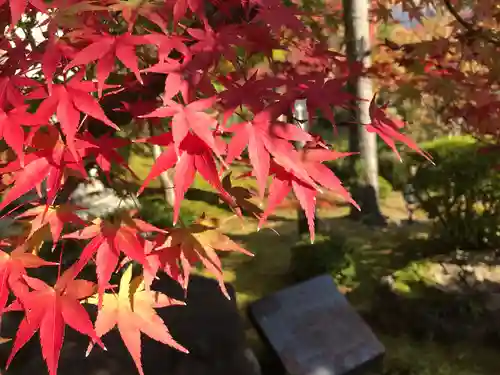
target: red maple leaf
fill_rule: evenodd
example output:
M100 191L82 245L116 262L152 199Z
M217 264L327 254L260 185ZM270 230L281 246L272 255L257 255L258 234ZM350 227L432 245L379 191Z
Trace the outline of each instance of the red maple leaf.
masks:
M138 219L134 219L124 214L113 222L99 219L94 220L93 224L81 230L65 235L64 238L83 239L92 239L82 251L78 260L75 264L75 273L78 274L90 261L95 256L97 271L99 295L102 297L112 275L119 263L119 259L122 253L130 259L142 264L146 269L149 268L145 253L145 244L140 232L152 232L150 231L162 232L163 231Z
M289 5L284 5L282 1L278 0L255 0L255 3L259 5L259 11L253 22L264 22L270 26L278 35L280 35L284 26L297 33L305 33L307 30L305 26L297 16L301 14L293 4Z
M225 130L233 134L228 149L226 162L229 164L236 158L240 156L244 149L248 147L248 151L254 174L257 180L261 200L264 196L270 167L271 157L272 155L285 169L289 170L298 178L314 186L314 183L302 166L298 164L299 161L293 147L288 141L299 141L304 142L312 140L311 136L302 130L297 125L278 122L273 120L272 109L268 109L257 114L252 121L235 124Z
M181 19L185 16L189 9L201 19L201 20L206 21L206 17L204 12L205 6L203 0L168 0L165 2L172 4L173 2L173 24L177 25Z
M13 107L23 106L25 103L25 99L35 99L45 97L40 95L40 90L42 90L44 95L45 93L40 83L32 79L22 76L15 75L11 76L0 76L0 108L5 108L9 105Z
M144 36L144 37L149 39L149 44L153 44L157 46L158 60L159 63L172 59L172 52L177 51L175 52L180 53L180 60L190 60L192 56L188 45L184 44L189 40L184 36L172 34L168 35L158 34L149 34Z
M209 97L216 94L213 86L211 77L208 73L211 63L215 61L211 57L207 59L207 54L196 51L197 45L189 47L185 44L189 39L179 36L171 36L160 35L152 37L150 43L158 46L158 61L159 62L141 71L147 73L162 73L167 74L165 82L165 89L163 97L165 104L180 91L180 92L185 103L192 103L200 93ZM173 58L173 55L180 55L182 56Z
M323 189L337 193L355 206L350 195L325 162L349 155L331 151L324 141L305 132L289 118L282 122L280 115L289 115L296 100L305 98L311 122L317 111L334 124L335 109L348 107L354 98L344 90L347 82L364 72L363 63L350 64L346 57L330 49L325 36L339 25L326 25L318 9L330 12L332 5L278 0L0 0L0 24L5 32L0 41L0 189L3 195L0 212L31 191L39 193L23 214L7 213L23 225L22 233L0 241L0 314L11 309L25 312L9 362L37 330L50 374L55 375L66 323L95 340L116 327L141 374L141 334L185 351L172 337L154 309L181 303L151 289L158 272L164 272L187 290L190 277L198 265L215 276L226 296L220 251L250 254L218 229L219 223L201 218L189 227L184 222L167 229L155 228L122 209L107 219L86 223L77 216L77 208L63 202L75 186L87 178L86 168L96 163L109 179L126 180L127 157L137 151L129 142L147 132L151 137L141 141L164 146L138 193L163 172L174 168L174 222L197 172L242 220L244 211L259 219L259 229L287 194L294 193L294 204L306 212L311 237L314 241L314 214ZM487 115L495 117L500 111L500 101L490 92L492 69L476 72L461 72L455 55L448 53L452 37L429 42L402 57L394 56L408 74L399 75L376 64L367 73L411 83L433 96L439 77L446 76L458 84L462 96L445 108L444 119L464 118L483 133L494 132ZM36 257L47 241L60 244L62 238L77 239L82 244L76 263L52 286L27 275L33 268L55 264ZM396 152L396 140L418 150L418 146L401 133L402 122L392 120L373 102L368 130L375 132ZM254 195L225 173L229 165L241 157L251 171L247 175L255 177L261 199L269 192L265 213L255 204ZM131 265L124 274L117 294L109 284L116 271L128 263L140 263L140 277L133 279ZM96 302L99 309L94 331L81 302ZM469 37L467 56L488 61L489 56L474 50L477 43ZM97 284L75 278L87 267L97 272ZM433 64L416 73L410 66L420 48L422 63ZM17 299L9 308L4 308L10 296ZM286 52L286 58L277 58L276 49ZM45 40L38 40L39 31Z
M28 240L35 232L48 225L49 225L54 244L58 242L65 224L74 224L84 226L85 222L74 213L79 208L75 206L67 204L62 204L64 205L45 207L47 206L39 206L29 209L16 217L19 218L31 218L30 225L31 223L31 228L27 238Z
M355 154L348 152L339 152L326 148L322 144L318 144L314 141L306 145L303 149L299 151L303 163L310 176L321 186L331 191L339 194L348 202L354 205L359 209L359 207L353 199L350 194L343 186L341 181L333 172L333 171L322 163L335 160Z
M150 289L152 284L160 270L167 274L171 278L176 281L181 285L185 285L184 275L182 272L179 260L175 258L176 252L167 253L167 252L158 253L156 250L164 245L167 238L166 233L157 233L152 238L145 240L145 251L149 264L149 270L145 270L143 273L143 277L146 289ZM125 258L122 263L124 265L130 260Z
M27 291L23 278L24 275L27 275L26 268L37 268L42 266L57 265L56 263L46 261L33 254L24 252L19 247L9 253L0 250L0 314L3 312L7 302L9 294L9 290L13 292L18 297Z
M7 362L7 368L16 354L31 338L36 331L40 331L40 342L43 356L46 362L50 375L56 375L60 353L64 338L65 325L69 325L73 329L89 337L103 348L103 343L94 330L92 323L80 300L88 297L94 293L94 284L86 280L74 280L72 276L74 271L70 268L66 273L61 276L53 288L42 281L25 275L24 280L33 291L24 294L14 303L11 309L24 310L26 315L19 326L10 356Z
M119 128L107 117L99 104L89 93L95 91L95 83L88 81L82 81L84 71L79 72L65 84L57 84L53 85L52 94L42 102L37 111L37 115L44 119L49 119L55 112L61 125L61 128L66 137L66 143L76 159L81 159L75 148L76 135L80 126L80 116L81 112L104 123L114 129L119 130Z
M65 67L65 72L73 67L81 65L86 65L98 59L96 70L96 75L98 83L98 95L101 96L105 81L114 68L115 60L115 56L132 72L134 73L138 81L142 83L142 79L139 71L135 49L136 46L142 44L148 44L151 39L152 35L144 36L133 35L128 33L117 36L107 34L93 35L89 35L88 39L92 41L90 45L80 51L75 55L73 60Z
M269 188L269 195L266 208L259 221L259 228L261 228L267 218L289 194L293 190L302 208L303 208L307 218L312 242L314 239L314 209L317 193L316 189L313 188L296 179L293 175L287 172L281 167L273 162L271 171L275 174Z
M98 165L106 174L109 178L109 174L113 162L124 167L131 172L134 177L136 175L130 168L127 162L117 150L130 144L129 140L122 138L112 137L109 133L96 138L88 132L84 132L78 139L78 148L84 151L85 156L93 156L95 159Z
M268 25L263 23L259 23L251 22L253 23L239 25L242 34L243 44L246 50L250 53L261 53L271 59L273 54L273 50L282 48L282 46L279 39L272 36L272 31Z
M399 158L401 161L401 157L395 145L395 140L400 141L429 160L431 160L431 156L424 151L410 138L400 133L400 129L404 127L403 121L389 118L386 113L385 110L387 106L380 108L376 103L376 97L375 95L370 104L370 110L371 124L365 124L369 132L374 132L379 135L382 139L393 151Z
M24 166L24 155L25 133L21 125L40 125L44 122L26 111L29 106L19 106L8 112L5 112L0 108L0 135L18 156L21 166Z
M180 157L180 145L191 132L206 144L216 155L220 156L222 152L219 148L215 140L213 132L216 128L218 124L216 119L204 111L211 108L215 101L214 97L206 99L200 99L185 106L171 100L165 101L165 106L156 110L149 114L141 116L142 118L159 117L159 118L172 117L171 132L176 152Z
M30 68L34 61L31 59L31 55L27 48L29 44L27 40L22 38L15 33L12 33L10 38L4 37L0 39L0 48L2 51L2 75L8 76L12 76L16 75L21 76L25 74ZM3 25L7 32L7 25L3 23ZM0 13L4 12L0 7ZM4 3L6 0L0 0ZM10 29L12 32L12 24Z
M47 8L43 0L11 0L9 1L11 16L11 26L15 26L21 18L27 7L29 3L41 12L46 12ZM0 0L0 7L7 2L7 0Z
M236 66L238 63L237 55L234 50L234 45L238 44L240 39L239 30L236 25L222 26L217 32L210 28L204 29L190 28L186 31L194 38L196 42L190 46L190 50L193 54L193 64L196 65L201 64L201 66L197 66L198 69L212 64L218 61L222 56Z
M33 138L32 146L38 150L25 156L26 165L23 169L19 160L15 160L3 168L3 173L13 173L12 180L14 184L7 192L0 203L0 210L4 208L18 198L36 188L41 197L41 185L44 180L46 181L46 205L52 205L62 185L66 174L69 169L73 169L83 176L87 175L82 163L72 158L66 146L60 139L57 131L54 127L49 127L49 133L37 133Z
M31 191L35 187L40 185L47 177L52 168L48 158L44 157L36 157L36 155L27 155L31 158L27 158L27 164L22 170L19 159L14 161L7 166L15 170L13 177L14 186L9 189L0 203L0 209L2 209L23 195Z
M49 93L52 94L53 81L53 77L58 68L62 65L62 61L64 57L68 57L74 55L75 49L70 46L60 39L52 35L46 43L45 51L41 60L42 66L42 70L44 74Z
M311 241L313 242L315 237L314 224L315 209L318 190L310 185L306 184L295 176L273 161L271 165L271 173L274 175L269 189L269 195L266 208L259 221L259 228L264 224L268 217L288 195L292 191L298 200L306 215L309 227ZM314 181L320 185L341 195L349 202L359 208L347 190L343 187L341 182L329 168L322 164L324 161L333 160L350 155L350 153L340 153L319 147L317 148L306 148L300 151L301 159L304 168Z
M188 133L179 146L179 156L177 156L174 140L171 131L160 136L151 137L146 140L149 143L167 146L167 148L156 161L147 177L139 190L138 194L142 193L146 186L163 172L171 168L175 165L175 174L174 179L175 191L174 214L174 225L177 221L179 216L180 206L186 192L194 180L196 171L218 191L222 198L231 205L235 205L234 199L231 196L224 188L221 183L211 148L196 135Z
M294 80L287 81L287 84L290 94L285 96L291 106L295 100L305 98L309 116L319 110L335 127L335 118L333 108L340 107L348 105L350 100L354 99L354 96L349 93L345 90L346 83L346 79L329 79L325 80L325 74L321 72L304 75L293 76ZM282 97L280 100L284 100ZM313 120L310 118L309 121Z
M283 85L283 80L276 77L267 77L261 80L258 76L258 71L255 71L249 78L241 79L235 75L221 76L217 78L219 82L223 84L226 89L219 94L224 110L223 124L226 124L228 120L233 114L237 108L243 105L247 106L254 113L258 113L264 110L266 101L280 96L275 93L275 88ZM250 91L253 95L247 95Z
M165 104L180 91L184 101L188 102L189 100L190 81L188 79L188 75L184 73L185 64L173 59L167 58L162 61L142 71L146 73L166 73L167 75L165 82L165 88L163 98L164 104Z

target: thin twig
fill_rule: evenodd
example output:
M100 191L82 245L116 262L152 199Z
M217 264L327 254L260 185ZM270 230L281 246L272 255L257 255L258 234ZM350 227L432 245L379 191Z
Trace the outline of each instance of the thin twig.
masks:
M497 38L490 35L492 32L484 28L478 27L466 21L452 5L450 0L443 0L445 5L447 9L452 15L468 32L472 33L493 44L500 47L500 40Z

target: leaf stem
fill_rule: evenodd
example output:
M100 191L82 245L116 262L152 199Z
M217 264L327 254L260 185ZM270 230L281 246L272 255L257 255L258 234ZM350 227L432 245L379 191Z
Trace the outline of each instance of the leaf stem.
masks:
M63 257L64 247L64 241L62 241L61 244L61 249L59 259L58 270L57 279L58 281L61 275L61 270Z

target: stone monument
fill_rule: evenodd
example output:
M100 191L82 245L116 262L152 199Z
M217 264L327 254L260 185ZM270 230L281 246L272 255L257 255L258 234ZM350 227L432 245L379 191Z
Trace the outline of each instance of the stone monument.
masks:
M364 321L338 290L331 276L323 275L291 287L259 300L250 306L250 315L262 336L270 345L281 361L289 375L343 375L359 369L368 367L384 354L384 348Z

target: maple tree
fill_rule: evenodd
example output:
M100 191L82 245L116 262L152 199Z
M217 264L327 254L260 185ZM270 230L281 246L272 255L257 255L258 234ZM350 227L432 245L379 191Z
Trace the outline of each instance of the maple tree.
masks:
M355 204L341 182L322 162L349 156L338 152L319 138L280 118L289 113L296 99L306 99L311 117L318 111L334 123L333 107L348 107L352 98L344 89L350 75L363 73L359 67L349 65L344 55L327 47L326 28L319 11L324 4L285 3L280 0L169 0L150 2L108 0L86 1L0 0L0 24L6 31L0 41L0 135L14 156L0 167L4 189L0 209L28 226L25 233L4 238L0 252L1 300L2 313L14 310L25 312L14 341L11 359L39 329L42 352L50 374L55 375L66 324L102 346L100 339L116 325L140 373L140 332L183 351L182 343L177 344L153 309L181 303L151 290L152 279L162 271L186 289L194 265L200 263L217 278L225 294L222 266L216 250L250 254L218 230L217 225L202 214L191 226L179 221L180 204L197 173L211 185L223 201L241 218L247 212L258 219L260 227L288 193L293 192L308 218L310 234L314 240L314 211L318 194L329 189ZM65 202L75 182L88 180L87 167L93 163L108 177L115 168L131 168L117 150L133 143L155 144L164 148L147 177L131 194L144 193L149 183L163 172L174 169L174 227L158 228L125 211L86 222L77 215L82 208ZM400 133L401 124L393 121L373 102L370 129L392 148L396 140L416 149L415 143ZM133 281L129 265L117 293L109 283L114 274L129 261L137 265L143 274ZM66 266L63 245L69 238L81 244L81 254L71 266ZM233 183L240 178L256 179L258 196ZM52 249L60 252L60 262L48 261L50 253L41 251L43 242L52 242ZM92 325L83 304L97 303L97 321ZM47 266L54 276L50 282L29 270ZM234 178L228 171L236 163L246 166L248 172ZM86 268L95 269L97 284L80 278ZM155 135L141 136L145 123L155 129ZM19 199L35 191L38 196L23 204ZM275 58L275 51L289 51L286 59ZM25 213L17 214L17 207L31 205ZM39 32L41 40L34 40L34 30ZM263 210L254 203L264 202Z
M469 133L488 142L498 143L498 108L499 62L492 57L498 53L500 46L500 6L494 1L473 2L458 0L450 0L415 2L403 0L390 0L378 3L373 16L385 25L390 25L390 31L378 47L379 60L372 71L373 75L395 104L402 103L413 106L415 114L406 112L405 119L426 124L443 129L449 133L456 133L457 129L465 133ZM390 8L395 5L408 13L409 20L413 25L403 27L391 19Z

